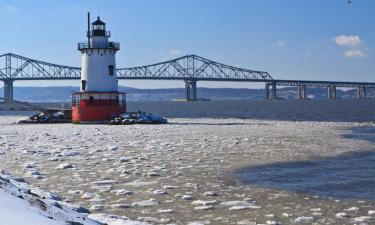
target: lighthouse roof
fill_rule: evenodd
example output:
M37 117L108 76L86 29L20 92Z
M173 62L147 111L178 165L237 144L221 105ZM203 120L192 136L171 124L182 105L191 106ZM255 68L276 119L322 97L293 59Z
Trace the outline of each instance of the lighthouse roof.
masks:
M105 25L105 23L99 19L101 18L99 17L98 16L96 21L91 24L96 25Z

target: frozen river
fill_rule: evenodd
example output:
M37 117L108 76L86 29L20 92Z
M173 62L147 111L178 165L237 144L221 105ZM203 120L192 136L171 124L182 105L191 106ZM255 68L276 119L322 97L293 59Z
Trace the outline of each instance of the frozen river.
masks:
M130 103L130 109L157 112L176 118L170 119L171 124L122 126L58 124L36 125L18 125L10 124L20 116L6 116L5 112L0 118L0 169L24 178L31 183L56 193L68 201L85 206L93 213L114 214L153 224L307 224L375 224L374 179L374 130L375 100L359 101L334 101L254 101L171 103Z

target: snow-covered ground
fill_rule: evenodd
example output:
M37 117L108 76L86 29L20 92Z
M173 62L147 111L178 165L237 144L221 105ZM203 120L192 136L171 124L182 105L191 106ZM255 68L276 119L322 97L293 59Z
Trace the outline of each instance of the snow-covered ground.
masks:
M8 174L0 174L0 225L65 225L69 224L92 225L102 225L106 224L111 225L148 225L145 223L128 220L127 218L121 218L117 216L113 216L101 214L89 214L88 210L80 206L67 203L61 200L61 198L55 194L33 186L29 184L22 178L13 177Z
M59 225L66 224L65 222L48 219L47 217L41 215L37 208L29 205L26 201L11 195L0 189L0 211L1 213L0 224L9 225L25 225L36 224L55 225Z
M375 203L366 201L325 198L243 184L233 178L233 172L246 166L288 161L312 159L327 156L333 156L352 151L375 150L372 142L344 138L352 126L374 126L370 123L290 122L232 119L172 119L169 125L144 125L122 126L57 124L35 125L18 125L10 124L16 117L0 117L0 170L4 170L16 176L23 177L32 184L46 189L61 196L64 201L85 207L91 211L89 218L109 221L109 217L102 218L110 214L121 216L125 225L127 219L155 224L295 224L304 223L327 224L367 224L375 223Z

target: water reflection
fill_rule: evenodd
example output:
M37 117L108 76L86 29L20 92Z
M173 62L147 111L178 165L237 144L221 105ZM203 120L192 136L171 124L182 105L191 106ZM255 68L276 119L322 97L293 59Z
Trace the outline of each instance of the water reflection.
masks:
M290 191L317 195L326 197L375 200L375 151L360 151L322 159L320 160L292 162L288 163L280 163L250 167L239 171L237 175L244 183L279 189L284 189ZM375 142L375 127L362 127L360 128L354 128L351 133L344 136L348 138L353 138Z
M280 189L285 189L291 191L311 194L315 194L326 197L368 199L375 200L375 152L362 152L349 154L317 161L307 161L266 165L248 168L239 172L240 179L245 183Z
M348 134L343 135L344 138L352 139L363 140L375 143L375 127L354 127L350 133Z

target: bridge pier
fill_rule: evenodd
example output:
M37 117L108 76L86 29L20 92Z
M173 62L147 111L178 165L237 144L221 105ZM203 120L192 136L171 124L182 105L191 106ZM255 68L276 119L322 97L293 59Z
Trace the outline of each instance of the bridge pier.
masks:
M194 79L193 81L191 81L192 96L192 100L195 101L197 100L197 83Z
M2 81L4 82L4 101L8 103L13 101L14 97L13 99L13 80L6 80Z
M277 83L273 82L271 84L272 89L271 87L271 99L277 99L277 95L276 84Z
M190 88L190 84L188 80L187 82L185 79L184 83L185 81L185 99L188 101L190 101L191 97L190 90L191 92Z
M185 97L187 101L196 101L197 99L197 81L195 80L185 80Z
M298 86L298 99L306 99L306 87L305 85L302 85Z
M366 94L366 87L362 86L358 86L360 87L357 87L357 98L360 99L365 99L367 97Z
M265 98L266 100L270 100L270 96L269 89L270 84L269 83L265 83Z
M336 99L336 86L332 85L333 86L328 86L327 91L328 89L328 98L331 99Z

